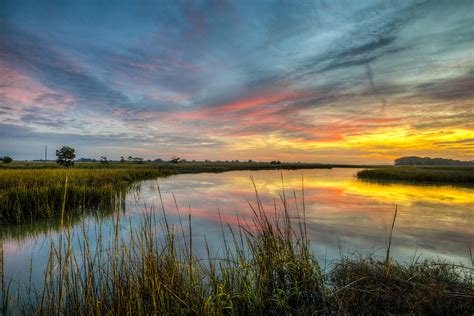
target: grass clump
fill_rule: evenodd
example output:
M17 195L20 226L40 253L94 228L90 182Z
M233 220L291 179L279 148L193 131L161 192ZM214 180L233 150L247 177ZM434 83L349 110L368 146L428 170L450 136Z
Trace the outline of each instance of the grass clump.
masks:
M406 314L445 315L449 314L458 315L471 315L474 311L474 293L472 272L466 273L466 269L445 262L427 261L405 265L396 262L391 263L390 272L386 274L386 266L384 261L371 258L364 259L345 259L336 264L335 268L330 272L330 279L336 289L335 301L336 314Z

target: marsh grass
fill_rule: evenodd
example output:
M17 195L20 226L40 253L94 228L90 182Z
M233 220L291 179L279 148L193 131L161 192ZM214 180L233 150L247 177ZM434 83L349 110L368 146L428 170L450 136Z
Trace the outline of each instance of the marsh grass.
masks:
M154 178L158 176L166 176L172 174L170 170L139 168L135 169L101 169L97 170L83 169L13 169L0 171L0 224L22 224L50 218L59 218L64 203L65 212L70 215L81 214L90 209L111 210L119 197L123 197L134 181ZM69 179L67 197L65 200L63 195L66 178Z
M387 167L385 168L368 169L360 171L356 174L357 178L366 180L379 181L398 181L407 182L445 184L453 184L474 186L474 168L470 167L391 167Z
M474 311L474 295L472 271L465 267L460 267L447 262L425 261L405 265L395 262L391 263L390 273L386 274L385 262L369 258L362 259L344 259L337 263L330 274L330 280L336 290L333 305L337 314L402 314L435 315L471 315Z
M299 169L330 168L329 165L285 163L278 165L267 163L186 163L173 164L169 163L147 163L141 164L119 163L102 164L98 163L79 163L74 167L69 168L61 167L54 163L32 162L17 162L10 165L0 165L0 225L31 223L35 221L59 217L62 203L62 193L66 177L69 177L69 187L67 192L66 213L82 213L87 209L95 208L109 210L115 203L118 196L123 196L135 181L186 173L221 172L235 170Z
M141 314L237 314L241 315L258 314L349 314L390 313L443 314L448 313L473 314L474 300L472 270L443 262L426 262L403 265L390 260L390 240L384 260L343 258L325 275L311 252L306 232L306 218L304 200L297 204L296 195L286 194L282 180L283 191L280 196L280 207L265 211L256 189L255 202L248 204L254 214L251 219L240 218L237 227L221 225L223 236L220 255L216 255L206 241L204 252L199 255L193 245L192 211L182 215L178 207L179 225L169 224L164 208L162 214L151 209L143 215L141 225L136 229L119 209L112 217L114 230L105 236L99 223L97 240L89 240L86 227L76 233L71 227L71 221L66 213L61 225L65 233L58 244L51 241L49 260L42 285L26 284L21 292L15 293L7 286L2 304L4 314L13 313L45 315L74 314L90 315ZM81 240L79 248L73 249L74 233ZM133 238L124 238L121 232L126 229ZM395 215L390 236L394 233Z

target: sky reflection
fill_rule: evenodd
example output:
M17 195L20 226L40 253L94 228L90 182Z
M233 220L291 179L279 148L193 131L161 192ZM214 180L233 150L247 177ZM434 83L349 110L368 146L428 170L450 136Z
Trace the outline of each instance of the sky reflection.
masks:
M344 242L345 250L365 253L384 249L396 205L398 210L394 241L394 254L405 259L413 256L416 246L419 253L428 256L438 256L468 263L468 246L474 238L474 234L471 228L474 217L474 190L469 188L434 186L429 187L401 184L381 184L359 181L354 176L356 169L334 169L324 170L283 171L285 191L292 212L296 215L295 196L300 212L302 207L302 176L304 180L305 203L310 239L314 240L313 245L317 250L331 251L333 260L338 255L337 240ZM206 232L220 230L219 221L233 225L237 224L237 217L251 218L252 214L248 202L255 206L255 194L250 177L253 177L261 200L267 213L273 212L276 204L278 211L282 209L282 185L279 171L230 172L219 174L177 176L155 182L144 182L141 193L148 203L161 208L159 195L155 186L160 185L163 196L165 211L173 213L176 209L172 195L177 199L180 212L187 215L190 208L193 219L202 221L196 230ZM219 208L221 218L216 214Z

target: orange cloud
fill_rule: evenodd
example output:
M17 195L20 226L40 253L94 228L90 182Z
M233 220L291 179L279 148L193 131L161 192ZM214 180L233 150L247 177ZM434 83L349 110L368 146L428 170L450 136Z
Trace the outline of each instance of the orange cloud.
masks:
M262 109L262 107L274 104L280 102L290 100L296 97L301 97L305 95L305 93L291 92L286 93L271 93L261 96L251 97L238 101L197 110L184 112L175 113L171 114L171 117L181 120L189 120L221 118L224 116L235 114L239 114L239 116L245 116L250 117L272 113L274 110ZM251 111L245 115L244 111Z

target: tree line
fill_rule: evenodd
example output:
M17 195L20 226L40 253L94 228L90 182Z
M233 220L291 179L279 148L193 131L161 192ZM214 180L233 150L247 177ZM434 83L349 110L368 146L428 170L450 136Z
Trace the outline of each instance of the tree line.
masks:
M465 161L449 159L441 158L420 157L414 156L409 156L407 157L402 157L394 160L394 164L402 166L411 165L435 165L446 166L444 165L453 166L474 166L474 161Z

